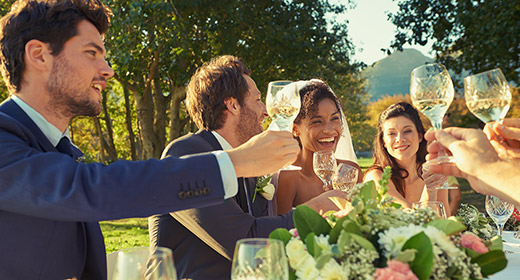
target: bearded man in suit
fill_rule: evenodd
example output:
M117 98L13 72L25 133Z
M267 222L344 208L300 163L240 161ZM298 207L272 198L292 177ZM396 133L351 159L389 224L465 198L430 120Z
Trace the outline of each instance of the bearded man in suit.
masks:
M285 228L289 229L293 227L292 212L278 216L270 216L272 203L260 195L256 195L254 202L252 198L255 194L256 178L238 178L239 191L237 195L220 205L182 211L150 217L149 223L151 248L159 246L172 248L179 279L230 279L231 263L234 247L237 240L252 237L268 237L269 233L277 228ZM180 156L218 150L227 150L242 144L263 131L262 122L267 115L265 106L261 99L261 94L251 76L251 72L239 58L228 55L214 58L198 69L191 79L187 89L187 108L191 117L200 130L196 133L182 137L170 143L163 153L163 157ZM336 209L327 197L332 196L345 197L342 191L329 191L305 203L317 211ZM186 191L195 190L198 186L187 186Z

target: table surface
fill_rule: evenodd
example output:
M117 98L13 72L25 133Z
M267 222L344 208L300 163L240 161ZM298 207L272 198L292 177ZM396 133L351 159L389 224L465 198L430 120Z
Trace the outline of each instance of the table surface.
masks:
M513 231L504 231L503 233L504 247L503 245L504 250L512 251L514 253L506 253L506 257L508 261L507 267L503 270L489 277L489 279L495 280L499 280L520 279L520 240L513 236Z

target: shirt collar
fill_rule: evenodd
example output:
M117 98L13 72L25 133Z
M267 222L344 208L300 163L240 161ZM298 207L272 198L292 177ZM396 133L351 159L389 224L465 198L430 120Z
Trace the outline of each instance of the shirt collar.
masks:
M219 143L224 151L233 149L231 145L219 134L215 131L211 131L211 132L216 138Z
M15 95L12 95L11 99L21 108L38 127L43 133L47 138L53 146L56 146L62 137L66 137L70 140L68 127L63 133L57 128L52 124L46 120L43 116L31 107L21 99Z

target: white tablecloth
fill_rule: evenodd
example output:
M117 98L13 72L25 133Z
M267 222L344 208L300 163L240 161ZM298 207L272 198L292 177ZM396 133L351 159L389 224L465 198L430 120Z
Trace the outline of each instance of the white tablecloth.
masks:
M504 250L512 251L514 253L506 253L506 257L508 261L507 267L503 270L489 277L489 279L495 280L499 280L520 279L520 239L515 238L512 231L504 231L503 234L504 246Z

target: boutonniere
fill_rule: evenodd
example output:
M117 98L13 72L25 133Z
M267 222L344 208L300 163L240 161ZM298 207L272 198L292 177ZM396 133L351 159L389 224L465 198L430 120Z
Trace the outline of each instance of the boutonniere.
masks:
M265 175L267 176L262 176L257 178L257 181L254 195L252 201L254 203L257 193L260 193L265 199L269 200L269 201L273 199L274 194L275 190L274 186L271 182L272 175Z

